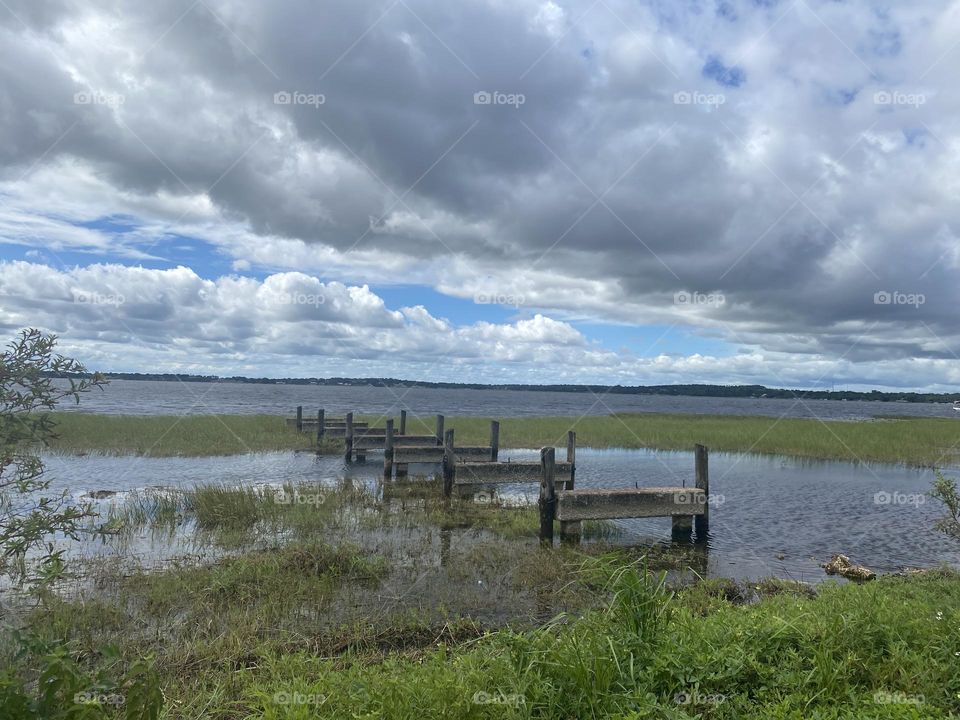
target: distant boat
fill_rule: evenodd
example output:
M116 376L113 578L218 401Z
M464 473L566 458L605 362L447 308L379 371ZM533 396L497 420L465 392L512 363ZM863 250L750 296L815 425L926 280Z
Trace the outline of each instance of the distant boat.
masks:
M960 412L960 400L955 400L953 404L953 409L956 411Z

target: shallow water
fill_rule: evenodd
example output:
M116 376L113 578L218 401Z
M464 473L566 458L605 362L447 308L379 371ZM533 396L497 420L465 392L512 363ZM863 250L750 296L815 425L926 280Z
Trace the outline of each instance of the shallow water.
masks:
M87 393L78 407L64 405L64 409L113 414L273 414L292 415L297 405L302 405L310 416L321 406L331 413L356 412L366 414L397 415L402 408L416 415L448 414L496 417L600 415L635 412L817 418L843 420L863 419L884 415L898 415L916 417L959 417L950 404L750 398L691 397L659 395L598 394L587 392L557 392L416 388L400 388L220 383L196 383L113 380L102 392Z
M697 554L696 572L741 579L776 576L814 582L825 578L819 565L835 553L848 554L852 560L881 572L960 563L960 544L938 533L932 525L941 512L935 502L926 497L934 472L897 466L714 453L710 458L712 508L709 539ZM119 494L94 503L102 511L123 500L126 491L149 487L187 487L203 483L236 485L316 482L332 484L349 477L377 493L382 469L382 457L372 452L365 463L345 465L341 457L287 452L207 458L48 457L48 471L54 489L68 490L76 499L91 491L108 490ZM577 450L577 488L693 485L693 453L640 450ZM150 563L175 555L194 553L200 560L214 550L195 547L183 533L170 535L146 532L127 543L86 543L84 554L105 558L133 558ZM615 521L623 533L611 542L628 545L670 545L670 521L666 518ZM494 491L496 498L517 503L536 502L537 487L533 485L500 485ZM501 452L501 459L535 459L539 454L532 449ZM429 466L411 466L411 475L436 470Z

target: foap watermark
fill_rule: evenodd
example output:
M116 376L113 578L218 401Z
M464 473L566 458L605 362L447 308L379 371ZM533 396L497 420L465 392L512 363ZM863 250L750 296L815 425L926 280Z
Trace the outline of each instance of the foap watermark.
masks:
M918 308L926 303L925 295L921 293L907 293L896 290L892 291L886 291L882 290L875 293L873 299L875 305L911 306Z
M326 702L326 696L319 693L304 693L297 691L279 691L273 694L273 702L278 705L319 705Z
M507 694L500 691L491 692L479 691L473 695L472 700L474 704L485 705L508 705L516 708L525 704L526 700L524 695L516 693Z
M909 493L880 491L874 494L873 501L875 505L911 505L915 507L926 503L926 496L921 493Z
M321 505L327 497L327 493L300 493L296 491L289 493L284 490L278 490L274 495L274 503L285 505Z
M512 106L516 109L525 104L526 100L525 95L521 93L506 93L498 91L479 91L473 94L473 101L475 105L501 105Z
M718 693L702 693L698 690L675 693L674 698L674 703L681 705L718 705L724 702L726 699L725 695Z
M108 693L93 691L87 691L74 694L74 704L81 705L109 706L118 707L125 705L125 696L118 693Z
M694 105L701 106L718 107L726 103L726 99L725 95L718 93L706 93L698 91L679 91L673 94L673 103L676 105Z
M312 106L310 107L318 108L326 103L326 98L324 94L320 93L306 93L298 91L281 91L274 94L273 100L275 105Z
M873 697L875 703L883 705L912 705L916 706L924 704L926 698L921 694L907 694L901 691L889 692L891 691L876 691Z
M296 292L283 292L278 295L279 303L283 305L302 305L319 307L325 304L325 298L324 294Z
M891 91L884 90L875 92L873 98L874 104L882 106L906 106L918 108L926 103L927 99L923 93L907 93L900 91Z
M79 105L95 105L106 106L112 108L117 108L125 103L125 96L118 93L108 93L100 91L81 91L74 94L74 104Z
M73 302L79 304L102 305L119 306L125 303L125 298L122 294L114 293L105 293L81 291L73 291Z
M518 294L495 292L479 292L474 294L474 302L477 304L484 304L508 306L518 308L525 304L525 296Z
M691 489L681 492L674 496L674 502L678 505L702 505L719 506L725 504L725 497L723 494L713 493L708 494L701 490L697 489Z
M681 291L674 294L674 304L680 306L703 306L718 307L725 304L725 296L720 293L706 293Z

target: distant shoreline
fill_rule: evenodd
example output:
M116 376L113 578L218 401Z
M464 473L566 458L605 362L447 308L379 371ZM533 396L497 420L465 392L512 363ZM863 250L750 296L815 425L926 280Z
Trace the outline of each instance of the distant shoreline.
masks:
M546 392L589 393L701 397L717 397L759 399L785 399L844 400L904 403L950 403L960 399L960 393L930 393L910 392L810 390L775 388L758 385L735 385L689 384L638 386L570 384L532 385L435 382L384 378L255 378L243 376L226 377L168 373L104 373L107 378L117 380L170 382L208 382L212 383L329 386L384 387Z

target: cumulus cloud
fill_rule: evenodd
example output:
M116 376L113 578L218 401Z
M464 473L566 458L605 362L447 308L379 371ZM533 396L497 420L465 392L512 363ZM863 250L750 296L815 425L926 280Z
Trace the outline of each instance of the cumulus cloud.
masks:
M852 377L931 385L946 382L958 349L958 99L954 73L960 4L929 1L879 8L869 3L692 3L467 0L463 2L342 0L319 5L302 0L43 3L9 0L0 16L0 238L51 253L49 266L65 251L178 264L177 239L198 238L229 258L234 270L267 269L267 279L202 278L185 266L161 276L98 265L44 276L49 298L20 288L35 306L6 301L5 324L47 320L73 291L130 294L111 318L88 306L70 331L81 342L134 335L159 346L181 336L167 324L178 319L191 329L182 339L210 353L307 354L311 343L330 337L370 361L381 352L438 354L439 337L454 341L471 362L546 362L558 357L635 380L745 378L774 359L791 380ZM685 326L743 349L735 358L636 360L599 351L569 323L578 321ZM454 327L423 308L388 309L363 283L417 283L460 298L501 298L540 314L506 325ZM276 303L279 294L329 292L332 300L318 308ZM11 288L42 270L10 265ZM283 332L291 324L309 323L317 337ZM677 302L683 295L723 297L723 302ZM122 219L123 231L96 221Z

